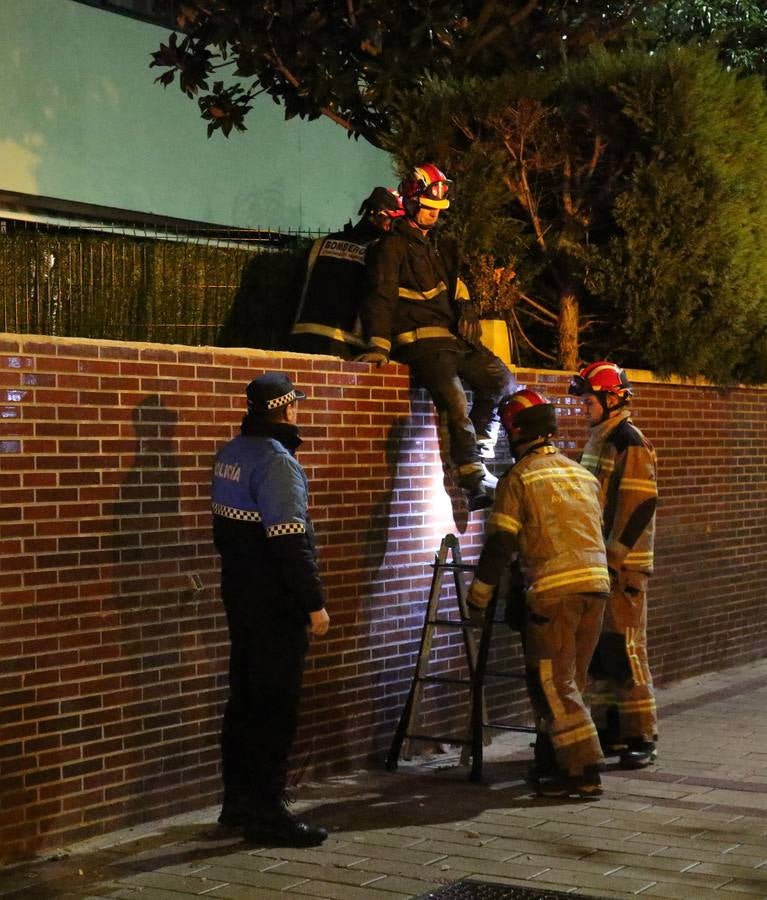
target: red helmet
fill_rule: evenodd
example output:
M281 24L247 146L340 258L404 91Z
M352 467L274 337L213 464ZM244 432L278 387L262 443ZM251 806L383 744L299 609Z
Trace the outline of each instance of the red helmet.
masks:
M404 216L405 212L400 194L395 190L380 186L375 188L363 202L359 210L358 215L368 214L374 216L380 216L388 218L395 218Z
M399 186L399 190L406 205L411 204L416 211L419 206L435 209L449 209L450 202L447 198L450 182L441 170L431 163L427 163L413 168L409 174L402 180Z
M529 389L522 389L502 400L498 410L502 424L507 433L512 444L531 441L539 437L546 437L557 432L556 416L554 408L548 400L536 391Z
M604 360L591 363L584 367L579 374L572 377L568 390L571 395L582 396L586 394L611 393L623 401L627 401L632 395L631 387L624 370L614 363Z

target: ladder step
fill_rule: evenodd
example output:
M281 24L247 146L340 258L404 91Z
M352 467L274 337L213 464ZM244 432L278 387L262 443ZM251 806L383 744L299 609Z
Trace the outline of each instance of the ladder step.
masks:
M417 740L429 742L449 743L459 745L472 745L472 740L465 738L461 738L454 736L446 736L431 734L415 734L405 733L404 738L413 741Z
M483 746L490 738L487 729L534 733L534 728L527 726L518 727L484 722L488 714L483 683L486 677L525 681L525 673L486 670L493 626L506 624L504 618L497 618L498 590L494 591L485 614L479 615L469 614L466 603L466 587L462 573L476 572L477 565L462 563L458 538L451 534L445 536L434 559L432 581L427 602L414 676L386 758L386 768L390 771L396 770L403 741L433 742L458 745L463 748L461 762L469 754L472 761L470 780L477 781L481 775ZM468 734L463 736L416 733L410 730L418 722L422 712L426 684L469 687L469 712ZM425 674L430 663L433 642L438 628L453 629L460 637L464 649L466 668L448 668L447 671L469 672L467 677ZM451 596L457 608L440 610L443 580L448 574L455 584ZM447 561L452 554L452 562Z
M434 626L444 626L460 628L472 628L481 630L484 626L483 622L476 623L469 619L461 620L441 619L428 620L427 625Z
M467 685L471 685L474 683L469 679L453 678L446 676L427 675L423 676L415 676L413 681L420 682Z
M524 725L514 726L497 723L483 722L481 727L500 730L529 733L533 734L537 731L534 726L528 726Z

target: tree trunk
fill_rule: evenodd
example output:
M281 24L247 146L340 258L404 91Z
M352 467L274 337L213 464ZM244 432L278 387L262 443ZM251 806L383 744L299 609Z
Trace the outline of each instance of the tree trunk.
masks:
M558 330L559 363L564 370L574 370L578 369L579 345L578 337L579 331L579 307L577 297L571 293L564 293L560 298Z

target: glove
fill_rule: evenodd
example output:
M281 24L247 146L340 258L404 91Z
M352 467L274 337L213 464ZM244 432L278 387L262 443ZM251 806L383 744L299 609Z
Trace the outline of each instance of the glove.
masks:
M310 624L309 629L311 634L317 636L324 636L328 631L330 622L330 618L325 608L309 612L310 620Z
M485 583L476 578L474 578L469 587L466 598L468 606L480 610L485 610L489 603L493 592L493 586Z
M355 357L355 361L371 363L377 367L380 367L388 362L388 356L381 351L370 351Z

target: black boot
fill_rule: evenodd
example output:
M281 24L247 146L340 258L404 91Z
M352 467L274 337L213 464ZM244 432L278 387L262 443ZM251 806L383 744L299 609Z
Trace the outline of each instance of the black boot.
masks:
M632 738L626 740L626 749L621 752L620 757L619 765L621 769L639 769L644 768L653 763L657 758L657 751L654 741L646 741L641 738Z
M459 483L466 493L468 506L471 511L481 510L489 507L493 504L497 479L482 465L482 469L460 478Z
M236 828L245 826L250 819L254 808L253 800L246 791L225 790L221 811L218 818L218 823L225 827Z
M247 809L230 805L224 804L218 817L218 823L225 827L236 828L245 826L250 820L251 814Z
M285 847L312 847L321 845L328 836L327 830L320 826L313 826L300 821L288 811L284 801L277 801L270 805L263 807L249 819L243 833L245 840L254 843L263 843Z
M597 766L590 766L585 768L581 774L575 775L569 775L562 773L546 778L541 779L536 785L536 791L539 796L549 799L562 799L571 798L581 800L597 800L604 794L599 773Z
M537 785L547 779L561 780L564 774L558 766L554 749L549 736L544 733L537 733L534 746L534 761L527 771L532 784Z

